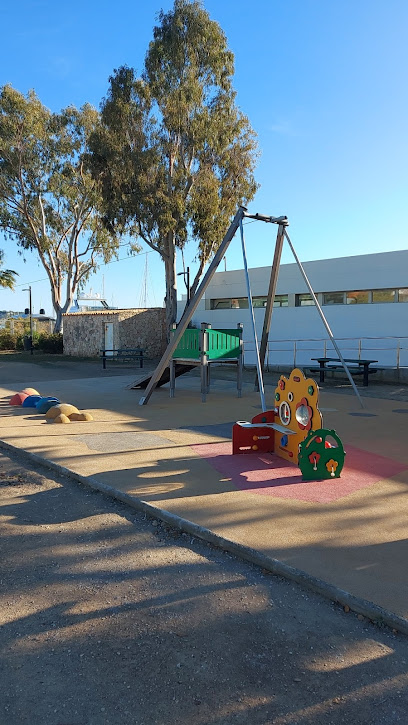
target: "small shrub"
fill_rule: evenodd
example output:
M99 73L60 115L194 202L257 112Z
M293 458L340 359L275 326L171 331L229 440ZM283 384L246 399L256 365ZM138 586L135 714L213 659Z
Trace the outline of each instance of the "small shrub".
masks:
M63 354L63 338L62 334L56 334L40 333L33 331L33 349L48 354ZM29 337L29 331L21 332L18 334L12 333L8 330L0 330L0 350L15 351L25 351L24 339Z
M16 350L17 340L17 336L9 331L7 330L0 330L0 350Z
M34 348L38 348L39 347L40 333L35 330L33 331L32 340L33 346Z
M36 341L34 341L34 345L40 350L46 353L53 354L63 354L63 335L60 333L52 334L40 333Z

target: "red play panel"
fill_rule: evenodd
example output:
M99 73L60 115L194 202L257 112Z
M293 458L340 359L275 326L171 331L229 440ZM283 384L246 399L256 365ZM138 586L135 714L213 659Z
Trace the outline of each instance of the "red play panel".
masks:
M191 446L196 453L207 460L224 478L232 481L236 488L249 491L256 494L321 503L330 503L356 491L393 476L407 469L408 465L347 445L345 463L341 478L321 481L302 481L302 476L299 468L273 454L253 454L231 455L231 442L224 443L204 444Z

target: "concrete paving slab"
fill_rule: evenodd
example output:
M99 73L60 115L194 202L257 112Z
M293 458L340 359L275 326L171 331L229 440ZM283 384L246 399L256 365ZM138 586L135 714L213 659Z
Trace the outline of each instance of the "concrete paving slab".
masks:
M378 464L378 474L363 487L347 489L347 463L338 485L342 493L333 500L301 500L289 491L283 496L270 495L275 482L263 480L263 495L256 486L241 487L226 466L220 471L199 450L200 446L226 445L226 429L233 420L250 419L259 409L259 399L251 384L245 385L243 398L237 399L234 381L217 381L205 405L200 402L199 381L193 377L177 379L176 397L170 400L167 387L156 390L147 406L139 406L140 391L124 389L132 377L127 376L45 381L26 380L0 389L0 412L1 438L8 443L39 455L84 476L92 477L117 489L205 527L226 538L257 550L408 618L407 524L408 502L408 452L405 417L408 405L403 399L365 398L365 411L351 395L325 390L320 394L325 426L336 429L346 447L360 452L360 459L375 468L380 458L390 462L388 468ZM29 383L44 395L54 395L92 413L94 422L63 425L49 424L32 410L10 407L7 402L13 393ZM272 407L273 386L266 386L266 396ZM231 471L238 464L231 455ZM354 415L360 412L370 416Z

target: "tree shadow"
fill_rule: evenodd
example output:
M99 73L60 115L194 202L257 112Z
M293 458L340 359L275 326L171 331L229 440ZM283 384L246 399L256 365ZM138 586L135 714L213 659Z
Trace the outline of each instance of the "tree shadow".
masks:
M124 506L62 479L42 492L35 488L0 490L5 505L1 507L2 539L3 626L0 635L3 656L0 700L7 725L36 722L64 725L127 725L131 723L185 725L288 724L317 723L403 722L408 704L407 677L408 640L360 621L292 583L276 578L162 525L157 526Z

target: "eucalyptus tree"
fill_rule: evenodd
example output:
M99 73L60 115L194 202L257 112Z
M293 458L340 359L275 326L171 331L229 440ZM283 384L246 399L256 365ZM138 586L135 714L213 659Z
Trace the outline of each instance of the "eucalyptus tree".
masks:
M36 253L48 276L56 318L55 331L60 331L62 324L62 314L69 309L78 288L96 268L99 260L106 262L114 255L118 244L118 239L112 231L108 231L98 212L100 201L100 183L86 169L84 162L89 135L94 132L99 121L99 113L88 104L79 110L71 106L59 113L53 113L44 106L32 90L25 96L8 85L0 88L0 228L8 239L16 243L21 253L30 250Z
M105 221L108 227L127 232L159 253L164 263L166 286L166 317L169 328L176 318L176 250L184 247L187 241L195 240L198 270L192 285L192 294L197 287L206 265L216 251L239 204L246 203L254 196L257 187L254 172L257 150L255 136L247 118L236 105L233 85L234 59L221 28L196 1L175 0L173 10L161 13L146 55L142 74L139 78L133 69L125 66L115 70L109 80L108 92L101 106L101 126L91 140L93 173L102 174Z
M12 270L3 268L4 252L0 249L0 287L14 289L16 276L18 276L16 272Z

